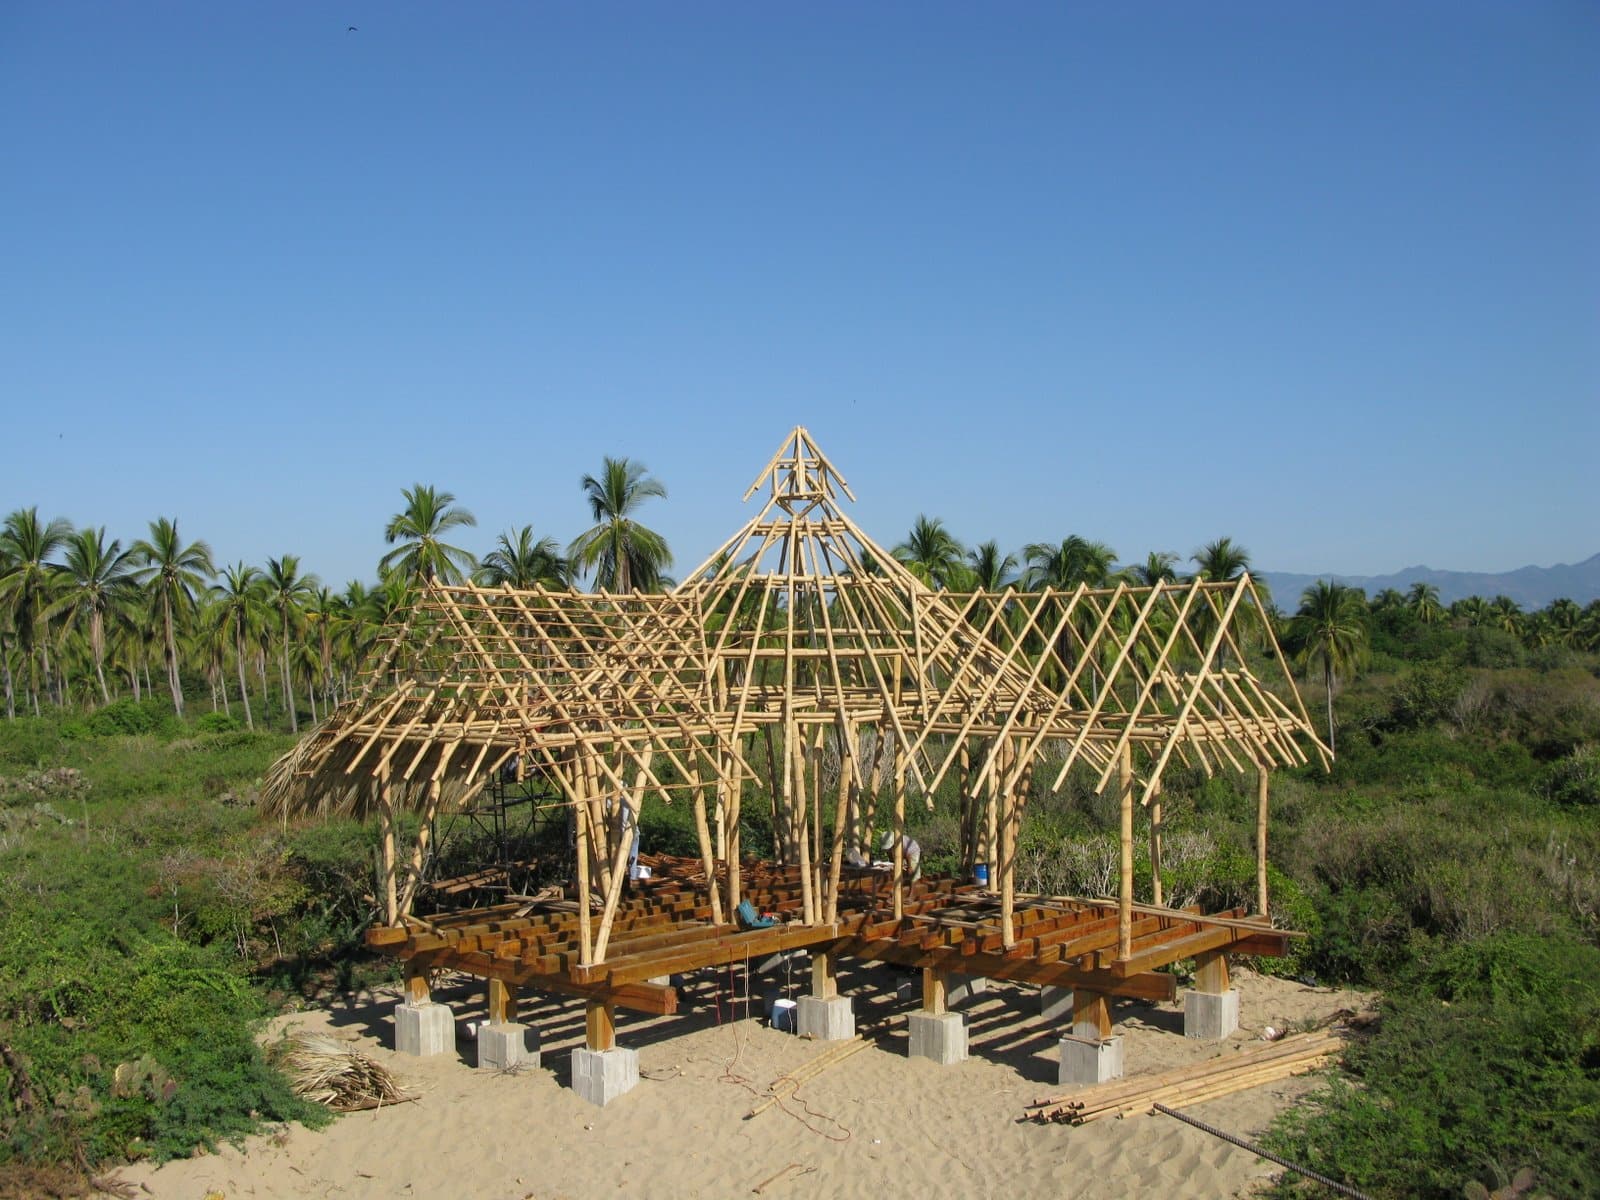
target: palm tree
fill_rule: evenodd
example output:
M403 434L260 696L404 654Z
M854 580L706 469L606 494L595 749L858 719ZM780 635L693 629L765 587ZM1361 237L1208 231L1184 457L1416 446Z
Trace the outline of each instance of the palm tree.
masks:
M1367 643L1367 607L1360 591L1335 583L1319 580L1303 591L1300 608L1291 623L1291 636L1301 644L1298 660L1303 669L1320 666L1327 693L1327 710L1330 750L1336 750L1333 705L1334 689L1338 676L1351 674L1363 661Z
M61 571L62 592L52 610L65 612L68 626L78 620L86 620L89 646L103 704L111 702L104 670L107 622L124 619L136 589L132 552L123 550L119 539L107 545L105 528L84 527L67 539L64 565Z
M934 588L947 588L960 571L965 552L961 544L946 528L941 519L919 514L906 540L893 548L892 555L923 583Z
M1133 581L1144 587L1153 587L1158 584L1175 582L1177 577L1175 568L1179 557L1176 553L1150 551L1144 563L1135 565L1128 571Z
M1029 564L1022 577L1023 586L1031 590L1040 590L1046 587L1064 591L1074 589L1081 583L1091 587L1101 587L1109 582L1115 557L1115 551L1105 543L1090 541L1075 534L1070 535L1059 544L1034 543L1024 546L1024 560Z
M445 543L441 538L453 528L477 526L475 515L463 508L453 507L456 496L417 482L412 489L401 489L407 504L405 510L394 515L385 530L386 544L402 543L379 560L380 573L397 570L410 580L442 580L453 583L460 582L475 565L474 555L464 549Z
M306 623L316 631L314 678L320 681L325 702L331 710L334 693L334 661L336 640L346 615L342 599L326 586L318 586L310 597L303 614ZM315 688L310 696L315 709Z
M1386 612L1399 610L1406 606L1406 598L1401 592L1393 588L1384 588L1372 600L1370 606L1373 612Z
M140 565L137 575L151 599L153 609L160 615L168 682L176 713L181 718L184 712L177 643L177 619L193 610L196 596L216 573L210 548L203 540L184 546L175 520L163 517L149 524L150 538L139 540L129 549L134 561Z
M1437 586L1426 582L1418 581L1413 583L1406 596L1407 603L1415 614L1419 622L1425 625L1435 624L1443 618L1445 611L1440 602L1439 590Z
M1248 550L1234 543L1231 538L1225 536L1206 544L1191 557L1197 567L1196 577L1207 582L1231 582L1249 570L1250 558Z
M1510 597L1503 595L1497 595L1490 604L1490 620L1494 626L1508 633L1519 635L1522 627L1523 615L1519 605Z
M235 656L238 681L246 716L247 727L254 730L253 714L246 677L246 641L263 623L265 608L262 592L262 576L257 568L239 562L222 570L222 582L216 590L215 618L219 626L229 635Z
M1002 554L996 541L990 539L967 551L967 570L974 590L1000 592L1016 583L1017 560L1015 555Z
M665 485L648 475L645 464L606 456L599 476L586 476L580 481L596 525L573 541L567 552L577 568L593 572L596 588L624 593L636 589L647 591L659 587L663 571L672 564L672 556L664 537L633 520L633 515L647 499L667 496Z
M302 603L314 595L319 582L316 575L299 575L300 559L294 554L285 554L280 559L269 558L263 575L266 601L279 617L280 678L286 706L290 717L291 731L297 733L298 725L291 671L289 666L291 630L297 630L303 623Z
M524 525L517 530L500 533L494 550L483 558L475 576L478 582L487 586L500 586L527 591L539 583L561 588L569 586L572 572L571 562L561 555L557 542L550 536L535 540L531 525Z
M1488 621L1491 615L1489 604L1483 597L1474 595L1457 601L1449 607L1451 615L1463 621L1466 625L1475 627Z
M42 637L47 611L52 601L58 566L48 561L73 533L69 522L58 518L44 524L39 520L36 506L11 512L0 529L0 556L8 563L0 583L0 598L7 606L22 656L34 713L39 714L38 695L42 678L47 683L50 669L46 637ZM43 675L38 671L42 660Z

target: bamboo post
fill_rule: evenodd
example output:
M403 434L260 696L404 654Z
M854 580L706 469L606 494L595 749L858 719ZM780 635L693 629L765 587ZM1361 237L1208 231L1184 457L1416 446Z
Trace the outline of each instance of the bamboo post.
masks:
M894 753L894 829L895 833L893 867L893 912L896 919L904 917L904 839L905 761L901 746L897 743Z
M1121 825L1120 834L1120 872L1118 938L1119 958L1126 959L1131 955L1133 886L1133 777L1130 744L1124 743L1119 759L1118 767L1120 790Z
M1151 807L1150 849L1153 886L1153 903L1159 906L1164 904L1164 888L1162 876L1163 811L1159 781L1154 792Z
M693 796L693 809L702 867L706 877L713 923L720 926L723 922L718 883L707 816L705 786L701 780L698 765L696 765L691 781Z
M841 753L839 791L836 806L823 921L831 924L837 921L839 891L846 829L854 818L857 789L854 782L855 762L853 735L841 712L838 716Z
M1002 811L999 816L999 886L1001 901L1001 921L1004 947L1008 949L1016 945L1015 926L1015 869L1018 834L1018 803L1020 786L1016 750L1007 742L1001 743L1008 762L1005 771L1000 777L999 797Z
M791 825L798 837L798 863L802 913L806 924L816 924L815 896L813 892L809 826L806 816L806 789L804 751L792 707L787 707L785 714L785 759L788 769L785 776L786 785L782 804L791 815Z
M382 833L381 867L386 923L391 926L398 924L399 914L396 874L396 815L391 787L389 769L386 763L381 769L379 780L380 817Z
M984 786L984 821L983 854L989 866L991 890L999 891L1000 864L998 860L998 823L999 779L998 772L991 772ZM998 754L1000 742L996 741L992 753Z
M576 857L580 964L586 966L591 963L590 872L590 856L591 850L588 826L591 813L586 799L580 799L575 805L577 831L575 851Z
M1256 829L1258 912L1264 916L1268 915L1267 842L1267 832L1269 801L1269 773L1264 763L1258 767L1257 778L1258 803Z

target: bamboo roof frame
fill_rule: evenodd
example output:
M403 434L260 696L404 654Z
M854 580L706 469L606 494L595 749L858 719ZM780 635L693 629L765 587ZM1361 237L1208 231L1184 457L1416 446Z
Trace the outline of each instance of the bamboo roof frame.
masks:
M793 429L744 495L766 494L759 511L671 591L659 594L526 590L423 582L384 638L355 698L337 708L271 771L262 798L272 812L377 812L386 823L387 918L396 924L415 897L426 841L412 849L410 877L391 846L395 811L412 807L427 816L467 800L502 765L544 773L578 814L580 893L596 884L605 901L597 933L582 910L582 963L603 962L627 864L620 810L686 795L695 806L706 886L717 923L742 894L738 810L746 781L765 782L799 859L803 922L820 926L838 911L840 859L875 835L877 796L887 782L895 807L883 823L902 833L907 792L930 797L950 777L989 806L988 856L1010 929L1017 829L1036 768L1058 789L1076 765L1124 796L1124 917L1131 902L1131 806L1159 803L1161 778L1173 760L1207 772L1250 769L1265 772L1332 757L1315 732L1283 659L1277 692L1249 671L1239 632L1251 620L1270 642L1270 623L1253 580L962 594L930 588L867 536L842 509L852 490L803 427ZM831 828L824 830L821 760L824 743L837 749L840 775ZM897 837L893 870L896 917L903 911L904 867Z

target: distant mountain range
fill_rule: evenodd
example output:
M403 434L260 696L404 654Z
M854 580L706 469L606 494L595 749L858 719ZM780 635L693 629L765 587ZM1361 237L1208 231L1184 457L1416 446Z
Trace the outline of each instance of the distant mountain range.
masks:
M1501 595L1508 596L1529 611L1543 608L1556 599L1565 597L1583 605L1600 598L1600 552L1581 562L1544 567L1528 566L1498 574L1437 570L1421 565L1390 574L1371 576L1333 574L1311 575L1262 571L1280 610L1293 611L1303 590L1320 578L1364 589L1370 598L1388 587L1405 593L1416 581L1437 585L1441 602L1447 604L1476 594L1487 599Z

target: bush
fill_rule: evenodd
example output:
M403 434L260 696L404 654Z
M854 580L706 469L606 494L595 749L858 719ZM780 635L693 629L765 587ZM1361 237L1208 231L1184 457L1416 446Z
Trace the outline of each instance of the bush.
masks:
M0 1086L0 1167L12 1160L93 1162L150 1154L161 1160L251 1132L265 1120L322 1121L327 1114L297 1099L266 1064L253 1038L264 1010L243 976L216 953L159 934L136 920L123 924L116 909L85 911L9 886L0 897L0 1026L14 1062L10 1075L27 1074L34 1103L23 1103L14 1086Z
M1571 756L1552 764L1546 771L1542 786L1545 795L1554 802L1566 806L1591 806L1600 804L1600 744L1576 748Z
M1338 1082L1280 1120L1270 1141L1286 1156L1376 1196L1458 1200L1469 1181L1495 1186L1524 1166L1534 1168L1541 1196L1588 1197L1600 1172L1600 995L1593 983L1600 974L1600 950L1572 939L1509 934L1436 949L1429 959L1410 969L1382 1005L1380 1026L1369 1041L1352 1046L1345 1061L1360 1086ZM1310 1186L1286 1180L1278 1195L1310 1193Z
M234 732L241 728L239 721L229 713L218 711L204 713L194 721L194 727L199 733L216 734Z

